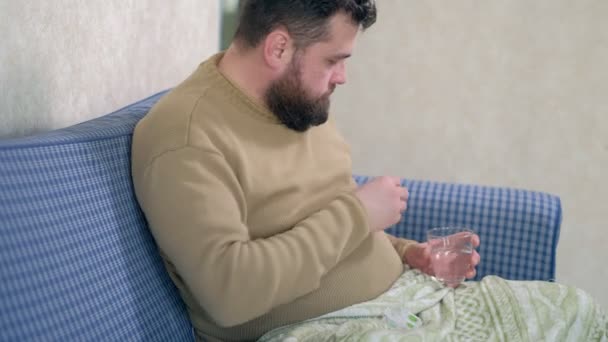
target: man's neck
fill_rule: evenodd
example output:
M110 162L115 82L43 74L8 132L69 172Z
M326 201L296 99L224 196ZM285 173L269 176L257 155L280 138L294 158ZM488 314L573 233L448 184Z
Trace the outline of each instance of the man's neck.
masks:
M255 52L244 52L232 44L225 52L218 66L218 70L229 80L241 89L245 94L261 104L265 104L264 95L266 90L270 82L268 81L262 66L263 64L258 61Z

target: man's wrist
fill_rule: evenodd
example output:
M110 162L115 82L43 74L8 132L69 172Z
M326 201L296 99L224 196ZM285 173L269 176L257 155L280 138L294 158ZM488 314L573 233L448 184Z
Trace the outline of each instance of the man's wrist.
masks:
M411 250L419 243L413 240L403 239L399 239L395 245L394 246L403 263L407 263L408 255Z
M412 241L403 247L402 258L403 263L407 264L411 266L412 266L410 262L409 262L411 254L415 252L416 246L420 244L416 241Z

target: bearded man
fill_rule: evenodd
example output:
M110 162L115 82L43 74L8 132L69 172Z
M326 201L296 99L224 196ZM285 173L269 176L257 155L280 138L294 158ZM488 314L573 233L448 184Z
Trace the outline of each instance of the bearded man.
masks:
M345 60L352 54L358 32L375 23L376 9L373 1L311 1L246 1L243 5L237 31L230 47L202 63L192 75L166 95L136 127L133 145L133 175L137 196L168 269L186 304L198 337L213 340L251 340L276 327L307 319L376 297L388 289L403 272L403 252L416 246L416 242L387 236L384 230L399 221L409 195L396 178L381 177L360 188L353 182L349 149L329 116L330 96L336 87L346 82Z

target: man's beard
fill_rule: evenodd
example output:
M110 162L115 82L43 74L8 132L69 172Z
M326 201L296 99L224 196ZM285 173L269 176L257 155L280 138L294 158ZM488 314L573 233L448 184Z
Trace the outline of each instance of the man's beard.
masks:
M284 76L272 83L266 92L265 97L266 103L270 110L285 126L298 132L303 132L307 130L312 126L317 126L327 122L330 103L329 98L331 91L317 98L312 98L302 86L300 71L296 63L292 63Z

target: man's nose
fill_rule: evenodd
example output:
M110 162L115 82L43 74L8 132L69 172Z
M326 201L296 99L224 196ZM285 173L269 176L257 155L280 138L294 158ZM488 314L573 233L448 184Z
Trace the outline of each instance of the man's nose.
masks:
M346 83L346 72L345 65L344 63L340 63L337 68L333 75L331 84L337 84L341 85Z

